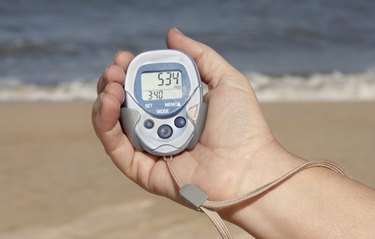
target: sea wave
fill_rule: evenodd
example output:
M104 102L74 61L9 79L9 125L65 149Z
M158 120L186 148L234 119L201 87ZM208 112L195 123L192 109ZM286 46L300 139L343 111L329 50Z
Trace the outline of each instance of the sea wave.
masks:
M306 76L286 75L278 76L274 76L251 72L245 74L250 81L256 93L258 98L261 102L278 101L370 101L375 100L375 69L371 69L361 73L345 74L338 72L323 74L319 73ZM0 102L24 102L47 101L57 102L72 101L93 101L96 97L96 82L79 80L60 84L53 86L47 86L23 83L14 79L1 79L0 90Z
M247 75L251 82L260 101L299 101L303 100L312 101L357 101L366 101L375 100L375 69L370 69L364 72L360 73L345 74L337 72L326 74L317 73L306 76L295 76L291 75L277 76L271 76L254 73L249 73Z
M66 83L61 83L55 86L47 86L32 84L22 83L16 80L11 81L3 82L0 85L0 102L24 102L47 101L55 102L76 101L93 101L96 96L96 83L92 81L90 82L79 81L79 80Z

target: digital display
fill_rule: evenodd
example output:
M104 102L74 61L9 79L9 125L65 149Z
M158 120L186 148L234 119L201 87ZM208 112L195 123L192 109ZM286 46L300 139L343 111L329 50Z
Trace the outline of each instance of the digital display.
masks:
M141 81L142 99L146 101L155 100L173 99L182 98L182 75L180 71L177 70L173 71L163 71L145 72L141 74Z

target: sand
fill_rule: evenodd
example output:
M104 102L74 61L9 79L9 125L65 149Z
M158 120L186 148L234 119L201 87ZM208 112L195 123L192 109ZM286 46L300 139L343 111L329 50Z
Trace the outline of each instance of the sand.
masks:
M174 204L166 199L148 194L124 177L113 165L104 152L92 129L90 118L91 104L79 102L75 103L12 103L0 104L0 238L58 239L69 238L220 238L215 229L204 215ZM338 163L348 170L354 179L371 186L375 188L375 102L341 103L268 103L262 104L266 117L277 139L291 152L308 159L328 159ZM237 238L251 238L239 228L230 227Z

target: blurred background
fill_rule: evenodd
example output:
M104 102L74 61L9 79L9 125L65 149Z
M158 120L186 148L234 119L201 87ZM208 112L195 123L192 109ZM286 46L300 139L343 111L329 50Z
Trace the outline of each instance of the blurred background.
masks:
M4 239L129 238L220 238L215 229L204 216L159 197L148 194L124 177L107 157L91 126L91 105L96 97L96 81L106 66L113 62L113 55L120 49L130 50L135 54L149 50L165 48L165 35L169 28L176 27L186 34L211 46L247 76L254 88L275 137L290 151L306 159L329 159L341 165L357 180L375 188L375 0L287 0L281 1L259 0L156 1L42 0L0 0L0 238ZM237 238L252 238L243 231L230 226Z
M175 26L185 33L213 47L235 66L245 73L258 73L251 75L255 82L271 88L272 92L266 92L264 99L290 98L287 93L282 94L279 87L273 88L272 79L296 82L310 80L310 90L319 83L321 98L344 97L326 88L342 87L349 80L352 84L344 89L345 97L353 98L373 98L372 92L368 92L364 89L351 89L355 87L365 87L370 84L373 90L373 80L369 80L369 75L374 76L375 56L375 33L373 25L375 21L375 2L371 0L324 0L302 1L296 0L272 1L267 0L237 1L210 0L206 1L135 1L125 0L107 1L7 0L1 0L0 5L0 79L1 93L0 100L35 99L60 100L76 98L89 99L95 97L86 90L98 77L106 65L112 61L114 53L120 49L130 50L136 54L144 51L165 48L165 35L168 29ZM53 93L44 91L40 86L56 87ZM336 80L335 84L328 86L327 78ZM307 97L302 94L295 98ZM356 79L364 81L360 84ZM335 96L326 96L331 93Z

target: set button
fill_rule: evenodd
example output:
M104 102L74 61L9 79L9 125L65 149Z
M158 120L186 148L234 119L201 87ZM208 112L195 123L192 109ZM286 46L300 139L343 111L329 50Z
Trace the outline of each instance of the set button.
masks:
M148 119L144 121L144 127L148 129L150 129L154 127L154 122L150 119Z

